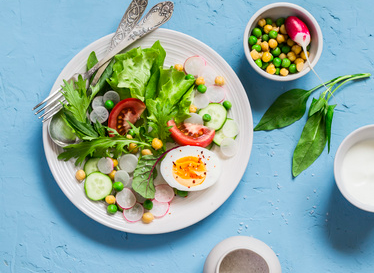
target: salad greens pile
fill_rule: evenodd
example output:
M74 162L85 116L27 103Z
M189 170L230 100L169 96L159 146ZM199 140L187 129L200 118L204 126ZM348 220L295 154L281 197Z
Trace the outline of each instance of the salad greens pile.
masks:
M261 120L254 129L256 131L268 131L285 127L292 124L303 117L306 111L307 100L313 92L323 86L328 88L321 94L318 99L314 98L313 99L308 112L308 118L302 132L298 143L294 151L292 167L292 173L294 177L298 176L301 172L308 168L320 155L323 151L327 142L328 146L328 152L330 151L331 133L331 129L333 116L336 105L329 105L328 102L335 92L345 83L354 80L370 77L370 73L364 73L360 74L348 75L338 77L316 87L310 90L296 89L289 90L278 97L265 113Z

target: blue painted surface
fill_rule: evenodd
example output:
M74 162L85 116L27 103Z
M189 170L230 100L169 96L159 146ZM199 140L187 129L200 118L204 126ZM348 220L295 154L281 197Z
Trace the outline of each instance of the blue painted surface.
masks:
M251 235L270 245L278 255L284 272L373 272L374 242L374 215L355 208L342 197L335 184L333 174L334 155L341 141L354 129L374 122L374 100L373 79L350 84L336 94L338 105L333 124L332 145L330 154L325 150L317 162L295 179L291 178L291 156L300 134L305 118L288 128L267 133L255 132L251 158L245 174L234 194L211 216L192 227L168 234L153 236L132 235L112 230L90 219L71 204L54 181L45 160L41 137L41 125L29 109L46 96L59 73L72 57L88 44L114 31L129 1L120 0L82 1L64 0L57 1L37 0L32 1L24 0L12 1L0 0L0 114L1 118L0 153L0 272L98 272L102 270L114 272L201 272L208 253L221 240L234 235ZM177 0L173 18L165 27L186 33L206 43L224 57L237 73L247 91L256 124L267 108L278 95L292 87L311 88L319 83L311 72L300 80L286 83L275 83L260 77L250 68L242 49L242 35L247 22L254 12L263 6L274 1L219 1ZM313 14L320 25L324 36L324 50L316 69L325 80L339 75L362 72L373 72L373 28L372 13L374 2L365 0L351 1L345 0L317 1L295 1ZM152 0L150 6L157 2Z

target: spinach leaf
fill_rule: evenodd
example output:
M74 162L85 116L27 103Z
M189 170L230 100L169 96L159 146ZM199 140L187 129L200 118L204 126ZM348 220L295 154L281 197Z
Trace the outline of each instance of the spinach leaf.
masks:
M319 112L308 118L308 119L305 125L298 143L295 149L293 156L292 173L294 177L298 176L301 172L308 168L319 156L323 151L326 144L327 137L326 136L326 125L323 112Z
M98 64L98 60L96 56L95 51L92 51L89 56L87 60L87 71L91 69L97 62Z
M109 64L106 68L95 86L90 86L91 95L90 99L93 100L94 97L104 88L107 83L108 78L109 79L113 72L114 59L112 59ZM94 77L94 76L90 78L93 79Z
M260 121L254 129L256 131L267 130L271 130L285 127L295 122L301 118L304 114L306 110L306 103L312 91L308 91L301 89L293 89L286 92L279 96L266 112Z
M139 159L138 164L134 172L134 176L132 184L132 187L134 190L145 198L150 199L154 198L155 190L154 183L153 185L154 174L153 172L160 156L150 155L145 155Z
M332 122L334 111L335 106L336 108L336 104L334 105L329 105L327 108L327 112L325 117L326 123L326 132L328 144L328 154L330 151L331 133Z
M324 97L321 97L317 100L313 99L312 103L310 107L308 116L310 117L314 115L315 113L319 111L326 106L327 106L327 101Z
M75 117L73 113L66 109L66 106L64 106L63 115L64 116L62 116L65 121L67 125L71 127L76 135L81 139L82 139L87 136L93 138L95 138L99 136L98 134L93 128L90 123L78 121Z

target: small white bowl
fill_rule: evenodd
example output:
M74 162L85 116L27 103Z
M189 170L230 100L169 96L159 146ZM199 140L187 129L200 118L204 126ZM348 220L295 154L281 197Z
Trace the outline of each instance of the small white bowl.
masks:
M284 2L278 2L266 6L257 11L251 18L248 23L244 33L244 38L243 42L245 54L249 63L256 72L266 78L277 81L289 81L297 79L305 75L311 70L308 64L305 63L303 70L297 73L284 76L270 74L256 65L250 54L250 50L248 42L249 37L253 28L255 28L260 18L271 18L275 20L281 17L296 16L302 20L307 26L310 32L311 38L311 44L309 57L312 67L316 65L321 55L323 47L323 36L320 27L314 17L305 9L295 4Z
M342 173L342 167L344 159L349 149L357 143L365 140L374 139L374 125L368 125L360 128L356 130L351 133L343 140L338 149L335 156L334 165L334 174L336 183L339 189L342 194L350 203L359 208L366 211L370 212L374 212L374 206L369 204L363 203L349 192L346 187L343 180Z
M221 264L225 257L231 253L238 250L242 250L249 251L256 254L266 262L268 269L263 272L272 273L281 273L281 266L277 257L273 250L263 242L257 239L251 237L245 236L233 236L235 237L230 237L224 240L215 246L209 254L205 262L204 267L203 273L219 273Z

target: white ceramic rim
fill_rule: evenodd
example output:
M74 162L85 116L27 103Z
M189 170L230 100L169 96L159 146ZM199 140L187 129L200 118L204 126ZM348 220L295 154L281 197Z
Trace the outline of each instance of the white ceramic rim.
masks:
M296 9L305 14L313 23L313 25L316 27L318 39L318 46L316 55L311 63L311 66L314 67L317 63L322 53L323 47L323 36L322 32L318 23L311 13L310 13L302 7L292 3L282 2L277 2L265 6L259 10L252 16L247 25L244 33L243 44L245 54L248 61L252 68L263 77L276 81L291 81L299 78L305 75L311 71L309 66L305 67L302 71L294 74L290 74L284 77L277 75L272 75L263 70L255 64L250 54L250 50L248 45L248 41L250 29L251 26L255 20L257 18L263 13L269 9L279 7L288 7Z
M365 140L370 138L359 138L359 136L366 132L370 130L374 132L374 125L367 125L357 129L349 134L342 142L339 147L336 153L334 161L334 173L335 181L339 189L342 194L350 203L359 208L366 211L374 213L374 206L362 202L349 193L349 192L344 185L343 180L341 176L341 171L340 169L346 153L351 147L361 141ZM353 138L358 138L355 140L349 145L349 143ZM346 149L346 151L343 155L343 149Z
M104 225L121 231L139 234L157 234L171 232L185 228L198 222L208 216L221 206L233 192L239 183L246 169L252 148L253 136L253 120L250 105L245 90L236 74L223 58L207 45L192 37L176 31L165 29L157 29L128 48L136 47L145 42L150 46L159 38L165 47L170 47L174 46L183 50L175 51L173 56L167 57L165 61L166 65L176 64L168 62L168 58L173 58L173 62L193 55L184 56L193 53L203 55L208 61L210 65L216 69L217 73L224 76L227 80L227 89L236 91L226 95L234 106L230 111L232 117L238 121L240 129L240 133L237 138L240 149L237 155L229 159L223 168L228 168L232 163L236 171L223 173L220 179L232 182L230 183L218 183L207 189L190 197L188 207L179 205L184 201L172 205L170 210L173 215L168 215L148 225L139 222L132 224L126 222L121 215L110 216L106 214L105 203L92 205L92 201L82 197L82 190L77 191L77 182L74 177L73 163L57 161L57 156L62 150L50 140L47 129L49 122L43 123L43 143L48 165L57 183L63 192L75 206L92 219ZM59 88L64 78L70 78L74 71L84 72L86 59L91 51L95 50L98 58L103 57L113 34L110 34L90 44L74 57L61 72L50 92ZM182 209L182 213L175 212ZM120 217L122 222L117 222ZM63 171L69 169L69 172Z

